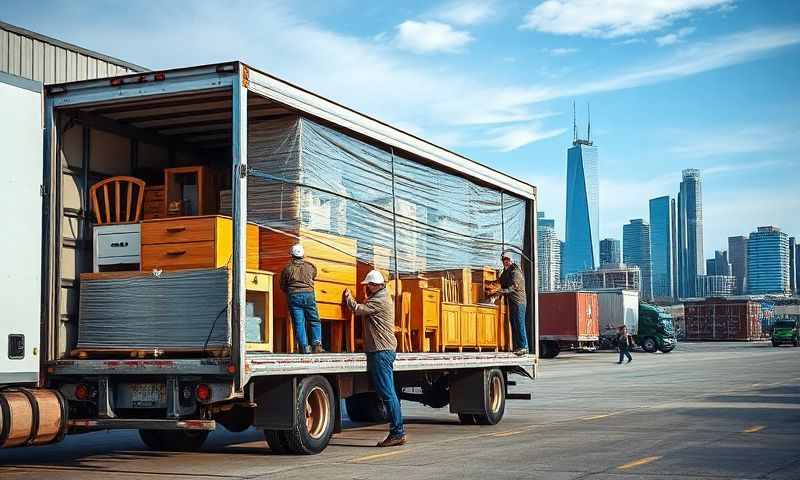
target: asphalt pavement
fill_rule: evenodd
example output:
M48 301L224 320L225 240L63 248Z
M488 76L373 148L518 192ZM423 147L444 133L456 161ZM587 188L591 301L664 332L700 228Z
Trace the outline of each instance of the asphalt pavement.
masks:
M683 343L670 354L636 353L631 364L617 365L615 353L564 353L555 359L541 361L536 381L518 378L512 392L532 392L532 401L508 401L505 418L498 426L463 426L446 409L437 410L403 402L410 443L400 448L382 449L373 446L386 434L386 425L352 425L336 437L321 455L301 457L272 454L257 430L232 435L220 427L198 453L168 453L148 451L132 431L102 432L67 437L63 443L51 446L0 451L0 479L100 479L104 480L188 478L207 479L412 479L519 478L542 479L800 479L800 347L773 348L768 342L751 343Z

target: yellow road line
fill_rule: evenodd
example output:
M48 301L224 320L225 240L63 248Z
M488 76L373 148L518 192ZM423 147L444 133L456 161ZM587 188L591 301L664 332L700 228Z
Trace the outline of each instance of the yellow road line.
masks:
M619 470L624 470L643 465L651 463L657 460L662 458L662 456L650 456L652 457L647 457L634 461L627 463L616 468Z
M384 453L369 455L362 457L356 458L350 461L359 462L372 460L385 457L397 455L404 453L409 450L397 450L393 451Z
M523 431L510 431L506 432L500 432L491 434L488 436L499 437L504 437L513 435L521 433L523 433Z
M603 415L598 415L580 418L583 420L592 420L604 418L612 416L614 414L601 414Z
M762 425L755 425L747 428L743 430L743 433L753 433L758 432L766 428L766 426Z

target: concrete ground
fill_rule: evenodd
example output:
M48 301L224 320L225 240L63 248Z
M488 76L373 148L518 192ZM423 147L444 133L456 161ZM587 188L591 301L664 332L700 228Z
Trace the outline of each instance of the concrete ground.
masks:
M614 353L568 354L541 363L537 381L519 380L513 391L533 393L533 401L509 401L503 422L493 427L463 426L445 409L439 410L403 403L410 443L401 448L381 449L372 446L385 435L386 426L355 426L336 436L327 450L318 456L302 457L271 455L259 431L231 434L220 428L198 453L164 453L147 451L135 432L94 433L70 437L61 444L45 447L0 451L0 479L56 478L109 480L183 478L214 479L243 478L350 479L354 478L453 479L477 478L588 479L800 479L800 348L773 348L767 343L683 343L671 354L635 353L632 364L617 365Z

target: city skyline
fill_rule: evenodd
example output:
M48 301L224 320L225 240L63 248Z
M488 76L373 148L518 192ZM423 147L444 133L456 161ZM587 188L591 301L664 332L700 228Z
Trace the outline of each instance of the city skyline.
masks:
M589 136L591 127L587 127L587 139L578 138L577 126L573 123L574 135L572 146L567 149L567 183L565 240L565 249L562 253L563 271L566 275L595 269L599 264L599 209L599 155Z
M212 1L153 3L115 10L98 1L37 3L9 0L1 20L154 69L241 59L329 98L538 186L540 207L555 219L558 237L564 239L566 185L563 150L571 141L572 99L581 106L591 101L594 122L591 140L602 150L599 238L616 237L627 219L647 216L647 199L675 193L675 179L685 167L703 171L706 223L703 259L725 246L728 235L746 235L758 225L779 225L788 232L800 233L800 200L792 180L798 166L793 138L800 127L795 87L800 81L800 24L800 2L723 0L700 2L668 2L668 9L637 2L617 5L614 17L588 14L572 19L567 11L591 11L599 2L558 0L562 8L546 17L541 2L458 1L404 2L377 6L348 0L311 4L304 2L247 5L247 17L239 15L245 5L234 0L225 10ZM582 106L578 112L580 128L585 131L586 113ZM214 35L198 35L214 25ZM764 186L769 185L771 196L762 195Z

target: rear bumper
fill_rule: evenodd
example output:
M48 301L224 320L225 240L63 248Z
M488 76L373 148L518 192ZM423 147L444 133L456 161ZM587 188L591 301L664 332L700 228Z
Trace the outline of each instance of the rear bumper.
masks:
M180 420L158 419L75 419L67 421L69 429L86 429L93 430L116 429L137 429L160 430L205 430L210 431L216 429L216 422L213 420Z

